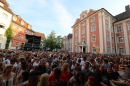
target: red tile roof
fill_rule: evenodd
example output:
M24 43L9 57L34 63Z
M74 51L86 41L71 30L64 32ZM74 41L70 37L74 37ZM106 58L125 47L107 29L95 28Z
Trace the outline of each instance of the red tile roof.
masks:
M6 0L0 0L0 2L4 4L4 7L0 6L0 7L4 9L12 14L13 13L11 9L10 9L8 4Z

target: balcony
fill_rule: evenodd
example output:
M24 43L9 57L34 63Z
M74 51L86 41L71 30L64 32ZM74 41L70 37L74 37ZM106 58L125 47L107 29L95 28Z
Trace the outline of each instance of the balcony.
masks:
M87 46L86 42L85 41L83 42L77 42L77 46Z

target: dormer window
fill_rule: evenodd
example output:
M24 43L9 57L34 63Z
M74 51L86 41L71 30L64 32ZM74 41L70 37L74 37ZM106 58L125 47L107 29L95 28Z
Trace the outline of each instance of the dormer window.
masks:
M0 1L0 6L3 7L4 7L4 4L1 2Z
M31 28L29 24L28 26L29 30Z
M21 25L24 25L24 21L21 21Z
M82 19L86 16L82 15Z
M17 17L15 16L13 16L13 20L16 21L17 19Z
M94 16L92 19L91 17L91 22L94 22L95 20Z

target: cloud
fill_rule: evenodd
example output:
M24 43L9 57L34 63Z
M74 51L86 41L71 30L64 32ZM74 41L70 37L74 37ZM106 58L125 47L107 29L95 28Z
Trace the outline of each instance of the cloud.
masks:
M71 26L73 25L73 20L74 20L72 16L61 3L57 0L53 0L53 10L56 15L55 16L57 17L59 25L60 25L61 30L63 30L68 33L72 32Z

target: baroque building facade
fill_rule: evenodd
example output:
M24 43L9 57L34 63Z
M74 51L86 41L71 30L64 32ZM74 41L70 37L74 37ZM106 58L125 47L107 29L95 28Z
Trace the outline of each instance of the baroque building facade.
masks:
M80 14L80 18L77 18L76 21L72 27L72 35L73 33L72 42L72 52L84 52L101 53L108 53L106 54L116 53L129 54L130 52L130 5L127 5L124 12L115 16L114 16L106 10L107 9L102 8L98 10L95 10L91 9L88 11L84 11Z

